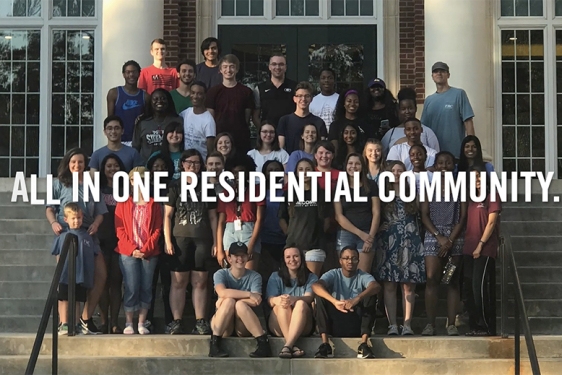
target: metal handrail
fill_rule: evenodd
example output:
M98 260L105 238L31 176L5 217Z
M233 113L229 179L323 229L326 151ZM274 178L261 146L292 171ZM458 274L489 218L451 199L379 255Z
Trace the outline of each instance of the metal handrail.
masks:
M507 271L508 267L511 271L511 276L514 288L515 301L514 318L515 324L514 331L515 347L514 345L515 375L520 375L521 350L520 345L520 325L523 324L523 330L529 358L533 375L539 375L541 374L533 338L530 327L524 300L519 276L511 243L510 236L505 233L500 239L501 278L501 334L503 338L508 338L507 327Z
M74 234L68 233L63 244L61 253L59 259L51 284L48 295L30 357L26 368L25 375L33 375L47 327L49 318L52 310L52 331L52 375L58 374L58 287L59 283L65 263L68 257L68 283L68 302L69 306L68 311L69 336L74 336L76 323L75 303L76 259L78 247L78 237Z

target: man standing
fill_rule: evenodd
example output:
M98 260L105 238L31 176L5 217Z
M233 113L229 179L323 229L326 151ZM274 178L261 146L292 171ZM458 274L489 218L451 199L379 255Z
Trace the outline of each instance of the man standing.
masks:
M448 81L450 76L449 67L445 62L436 62L432 67L432 77L437 89L435 93L426 98L421 119L422 124L426 125L434 131L438 139L441 151L448 151L452 153L458 161L460 155L460 148L465 135L475 135L475 131L473 121L474 113L466 93L463 89L456 88L449 86Z
M123 124L123 134L120 141L130 147L136 118L144 113L150 102L150 97L147 92L138 88L137 84L141 70L140 65L135 61L132 60L125 62L122 68L122 73L125 80L125 85L112 88L108 91L107 100L108 116L119 116Z
M179 87L176 89L170 92L173 100L176 111L179 114L186 109L192 106L192 103L190 97L190 87L195 77L195 63L191 60L184 60L178 64L176 69L178 73L179 81Z
M324 68L320 73L319 81L320 85L321 93L314 97L310 106L310 112L319 117L324 121L329 132L330 126L334 119L334 114L339 94L335 92L335 73L333 69L329 68Z
M202 154L204 161L213 150L216 133L216 127L214 119L205 106L206 92L206 87L202 82L196 81L191 86L191 101L193 105L191 108L188 108L180 114L184 121L184 145L186 150L193 148L198 150Z
M266 121L277 127L280 118L285 115L295 111L295 103L293 100L296 82L286 78L287 65L285 56L281 54L274 54L269 61L269 70L271 74L270 80L260 83L254 91L256 106L253 119L254 124L257 128L262 122Z
M229 132L233 137L236 151L245 154L251 149L249 124L250 118L255 106L252 90L236 80L236 74L238 73L240 64L239 60L235 55L229 54L222 58L219 65L223 80L221 84L213 87L208 91L205 104L209 111L213 116L216 121L216 133Z
M165 61L166 55L166 42L162 39L154 39L151 44L151 50L150 52L154 60L152 65L143 69L142 70L138 82L138 87L146 91L150 94L157 88L163 88L168 91L172 91L178 87L178 77L176 69L168 67Z
M293 99L296 104L296 108L295 112L284 116L279 120L278 130L280 147L283 148L290 154L294 151L299 149L302 131L306 125L315 125L319 137L326 138L327 134L326 125L322 119L310 113L309 107L311 102L314 89L309 82L303 81L298 84L295 89L295 94Z
M359 254L355 248L347 246L341 250L339 260L341 268L333 269L323 274L318 282L312 285L312 289L316 296L315 319L322 342L314 358L325 358L333 356L333 352L328 339L328 334L337 337L361 337L361 343L358 349L358 358L375 358L368 344L370 334L375 318L376 294L380 291L381 287L369 273L358 270Z
M143 160L137 150L129 146L124 145L121 143L122 135L124 130L122 120L117 116L113 115L107 117L104 121L104 133L106 136L108 141L107 145L93 152L89 163L90 171L94 172L100 170L101 170L101 165L105 157L110 154L115 154L120 158L124 165L127 173L136 166L143 166L144 164Z
M196 71L197 79L205 84L208 90L213 87L222 83L222 78L219 65L219 57L221 53L221 49L219 39L212 37L204 39L200 47L204 60L204 61L196 66Z

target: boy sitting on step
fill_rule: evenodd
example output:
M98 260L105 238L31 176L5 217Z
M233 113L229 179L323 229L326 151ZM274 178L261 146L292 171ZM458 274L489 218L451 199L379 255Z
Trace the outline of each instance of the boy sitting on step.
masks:
M230 247L228 253L228 260L231 266L216 272L213 277L216 292L219 298L216 304L217 310L211 321L212 334L210 344L209 357L228 357L228 353L221 348L221 339L232 335L234 329L239 337L254 336L257 341L257 348L254 352L250 353L250 357L271 357L271 350L267 336L256 313L256 309L261 305L262 281L261 276L258 272L244 268L249 259L248 248L243 242L233 242Z
M64 208L64 221L69 225L69 230L62 233L55 239L52 250L52 254L57 256L57 263L62 250L67 234L75 234L78 238L77 242L78 246L76 260L76 285L75 287L76 313L75 317L80 318L80 302L86 303L87 297L87 291L93 287L94 271L94 256L100 253L99 247L88 233L86 229L81 228L83 219L83 213L77 203L68 203ZM61 276L58 289L58 306L60 323L58 329L58 335L68 335L69 326L68 325L68 259L67 257Z

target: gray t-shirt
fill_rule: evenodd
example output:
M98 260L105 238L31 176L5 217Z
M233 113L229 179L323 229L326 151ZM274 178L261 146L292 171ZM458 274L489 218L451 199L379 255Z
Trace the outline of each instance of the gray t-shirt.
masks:
M354 298L364 291L371 282L375 281L373 276L360 270L357 270L355 275L350 278L345 277L342 273L341 267L336 269L333 269L323 274L320 279L326 283L328 290L335 299L340 300L346 300Z
M176 117L168 116L162 122L158 122L152 117L140 121L135 127L133 135L132 146L134 148L139 152L143 162L147 162L150 156L155 152L160 150L163 139L164 130L169 123L175 121L181 124L183 119Z
M216 272L213 276L214 287L222 283L227 289L234 289L244 291L249 291L253 293L262 294L262 280L261 276L258 272L251 270L245 270L245 274L239 279L236 279L232 274L230 269L221 269Z
M291 287L286 286L277 272L273 272L268 281L266 292L267 298L279 296L285 294L296 297L301 297L308 293L312 293L312 286L318 279L316 275L310 272L307 282L302 286L297 286L297 279L291 279Z
M93 152L88 167L98 169L96 170L101 171L102 163L103 159L108 155L113 153L118 156L123 163L125 167L125 171L127 173L135 167L144 165L142 158L137 150L129 146L123 145L121 149L117 151L112 151L106 146L102 147L99 149Z
M426 98L421 119L422 123L432 129L435 133L438 139L441 151L449 151L457 158L459 158L461 145L466 133L464 123L465 121L475 116L465 91L458 88L451 87L443 93L434 93Z

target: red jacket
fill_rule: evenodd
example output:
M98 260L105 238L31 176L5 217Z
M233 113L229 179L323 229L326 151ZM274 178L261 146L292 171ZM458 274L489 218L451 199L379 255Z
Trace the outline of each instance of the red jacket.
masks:
M133 252L137 247L133 240L133 214L134 204L131 197L125 202L121 203L117 203L115 213L115 227L118 240L118 244L115 251L126 256L131 256ZM151 219L143 223L143 227L150 235L149 239L145 242L143 248L139 249L148 258L158 255L161 251L159 244L159 238L162 232L163 218L161 204L155 202L152 198L147 202L148 208L148 215Z

